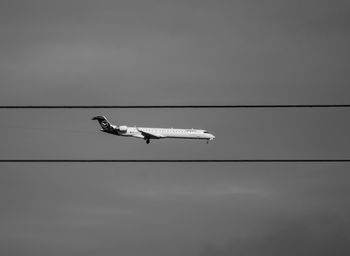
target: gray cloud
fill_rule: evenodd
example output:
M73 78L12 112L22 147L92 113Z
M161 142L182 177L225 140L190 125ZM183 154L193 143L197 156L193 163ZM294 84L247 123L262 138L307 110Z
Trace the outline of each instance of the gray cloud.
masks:
M271 225L267 226L264 233L256 234L251 237L238 237L230 241L223 247L217 247L209 244L203 248L199 255L204 256L219 255L217 256L236 255L297 255L335 255L348 255L350 251L348 245L350 239L348 234L349 224L349 218L343 219L339 216L325 213L324 214L304 216L305 217L294 217L290 219L277 219L271 220Z
M147 1L105 1L97 3L93 1L61 1L57 3L53 1L18 1L2 3L3 37L1 50L2 58L2 78L3 102L43 103L54 102L58 104L84 102L114 102L127 103L148 102L155 98L157 102L229 102L260 102L306 101L341 100L346 101L348 76L347 70L348 64L348 15L345 1L310 1L268 1L262 2L230 1L220 1L214 4L208 1ZM37 90L46 97L37 98Z

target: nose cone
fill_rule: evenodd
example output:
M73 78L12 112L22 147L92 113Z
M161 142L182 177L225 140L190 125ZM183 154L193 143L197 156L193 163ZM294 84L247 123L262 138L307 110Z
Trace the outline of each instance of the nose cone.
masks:
M212 134L208 134L210 139L211 140L215 139L215 136Z

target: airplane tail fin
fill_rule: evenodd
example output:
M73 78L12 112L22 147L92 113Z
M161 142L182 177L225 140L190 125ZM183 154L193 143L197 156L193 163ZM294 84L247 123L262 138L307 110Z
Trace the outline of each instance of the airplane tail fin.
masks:
M92 120L97 120L102 128L104 130L108 130L112 127L110 123L105 116L95 116L97 117L93 117Z

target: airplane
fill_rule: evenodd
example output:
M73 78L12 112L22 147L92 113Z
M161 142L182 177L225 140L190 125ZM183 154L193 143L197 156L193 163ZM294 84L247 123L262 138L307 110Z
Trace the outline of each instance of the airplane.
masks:
M207 140L207 143L215 138L214 135L205 130L195 129L186 129L164 128L160 128L134 127L130 127L123 125L118 126L110 123L105 116L97 116L92 118L92 120L97 120L102 128L100 131L110 134L121 136L131 137L144 139L148 145L151 139L173 138L182 139L200 139Z

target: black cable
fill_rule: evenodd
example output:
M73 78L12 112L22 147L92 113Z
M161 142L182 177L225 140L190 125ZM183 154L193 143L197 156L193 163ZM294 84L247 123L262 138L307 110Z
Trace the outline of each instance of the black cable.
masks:
M101 108L110 109L115 108L132 109L151 109L174 108L174 109L185 108L239 108L243 109L248 108L349 108L350 104L281 104L277 105L79 105L35 105L9 106L11 105L5 106L0 106L0 109L98 109L96 108L103 109Z
M50 163L59 163L63 162L74 163L132 163L187 163L196 163L194 162L203 163L215 162L222 163L317 163L330 162L328 163L337 162L350 162L350 159L203 159L143 159L82 159L0 159L0 163L35 163L39 162Z

